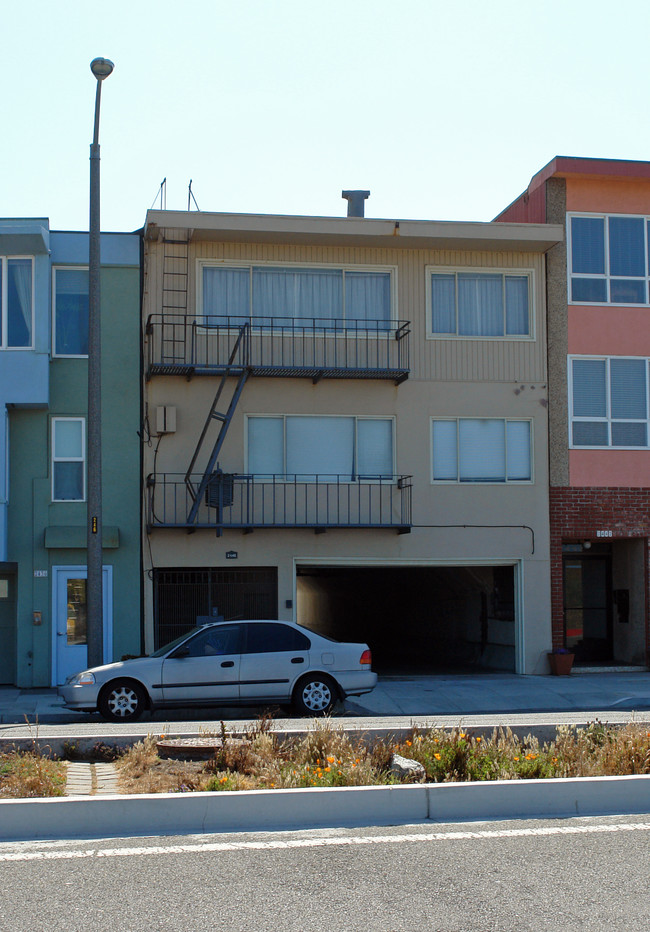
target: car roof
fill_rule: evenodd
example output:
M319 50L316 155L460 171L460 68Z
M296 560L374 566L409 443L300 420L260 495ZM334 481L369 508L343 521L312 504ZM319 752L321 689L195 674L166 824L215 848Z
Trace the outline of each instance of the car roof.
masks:
M279 624L277 623L298 627L302 627L297 623L292 621L277 619L231 619L221 621L209 622L196 626L199 627L206 627L224 624Z

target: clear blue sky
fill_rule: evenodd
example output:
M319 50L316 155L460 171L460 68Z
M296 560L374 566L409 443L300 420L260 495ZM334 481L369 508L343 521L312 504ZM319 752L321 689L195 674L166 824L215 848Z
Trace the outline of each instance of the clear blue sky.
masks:
M168 209L186 209L189 179L201 210L344 216L347 204L339 197L343 188L369 188L368 217L489 220L525 188L531 176L555 154L650 160L648 39L650 10L647 0L455 0L185 0L79 2L28 0L4 5L2 10L0 192L0 216L48 216L53 229L88 229L88 161L96 83L88 67L92 57L112 58L116 70L103 86L101 128L103 229L128 230L140 227L166 176Z

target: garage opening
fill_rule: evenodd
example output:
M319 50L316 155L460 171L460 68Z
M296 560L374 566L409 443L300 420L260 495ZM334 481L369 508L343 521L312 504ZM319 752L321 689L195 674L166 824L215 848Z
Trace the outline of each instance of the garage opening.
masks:
M313 630L340 640L367 642L372 649L374 669L381 674L394 675L483 671L515 671L515 593L514 566L397 567L347 567L302 565L297 568L297 621Z

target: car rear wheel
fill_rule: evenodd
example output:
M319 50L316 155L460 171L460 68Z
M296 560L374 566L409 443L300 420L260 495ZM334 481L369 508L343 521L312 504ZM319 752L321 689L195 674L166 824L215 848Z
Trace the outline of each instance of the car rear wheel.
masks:
M322 715L330 712L338 698L338 691L334 682L330 677L320 674L304 676L296 686L293 699L295 708L298 713L304 715Z
M105 719L115 722L127 722L136 720L140 717L146 706L146 696L143 688L138 684L132 681L122 680L116 680L105 687L100 696L98 705L100 713Z

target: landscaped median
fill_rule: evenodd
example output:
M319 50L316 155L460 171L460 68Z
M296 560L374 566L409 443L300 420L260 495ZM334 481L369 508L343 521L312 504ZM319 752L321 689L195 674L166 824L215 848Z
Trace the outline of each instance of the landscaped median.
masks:
M509 729L497 729L490 735L474 735L460 728L415 730L397 740L364 741L350 736L327 720L315 722L305 734L287 739L274 734L269 720L263 720L242 735L219 734L177 743L165 735L151 736L118 755L105 745L96 745L95 754L115 755L121 795L18 799L16 778L28 755L8 755L0 765L0 840L274 830L329 826L406 824L430 819L438 822L650 812L650 732L645 725L629 724L616 729L596 722L584 728L558 727L555 740L541 745L533 736L520 740ZM38 774L48 773L32 750L30 761ZM61 793L60 780L52 779L49 793ZM25 795L37 796L38 788L31 782ZM177 759L192 756L203 753L204 760ZM68 756L75 757L75 747L69 746Z

